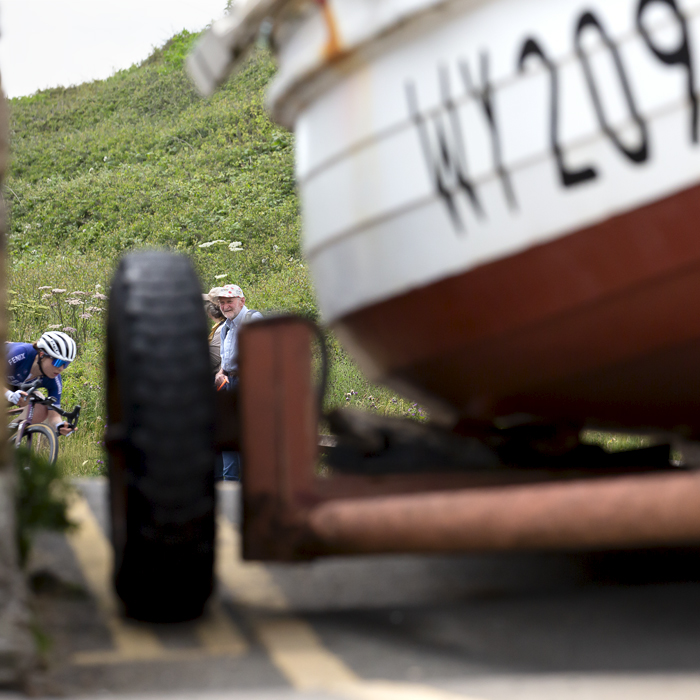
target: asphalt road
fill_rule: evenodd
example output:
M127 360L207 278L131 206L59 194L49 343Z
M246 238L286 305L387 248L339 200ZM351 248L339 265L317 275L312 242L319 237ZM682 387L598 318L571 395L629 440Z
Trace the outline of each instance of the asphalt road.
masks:
M122 620L109 585L109 546L106 536L106 484L102 479L79 482L84 499L77 501L72 514L83 526L67 537L44 533L38 538L31 563L36 623L47 646L44 667L34 674L33 689L38 696L188 698L245 700L335 698L418 700L526 700L700 698L700 550L591 554L357 557L291 565L244 564L238 555L237 490L221 489L217 571L218 589L207 616L199 622L174 625L145 625ZM15 700L13 694L0 695L1 700Z

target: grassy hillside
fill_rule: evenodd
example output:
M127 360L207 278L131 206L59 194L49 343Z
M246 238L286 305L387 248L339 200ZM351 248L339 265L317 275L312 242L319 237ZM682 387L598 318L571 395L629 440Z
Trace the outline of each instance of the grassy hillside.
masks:
M121 254L133 248L158 245L179 251L192 258L205 289L230 281L242 285L250 307L262 310L291 310L315 317L317 312L310 280L300 252L300 221L293 166L293 136L270 121L263 108L264 89L275 70L270 54L258 49L233 79L210 99L199 99L183 70L183 60L196 37L183 31L142 63L102 81L45 91L10 102L12 163L5 194L11 214L8 239L10 287L10 339L33 340L48 327L69 328L80 344L81 354L66 376L65 405L82 402L86 421L80 436L63 442L73 450L71 470L93 473L100 468L104 407L102 383L103 312L112 269ZM336 343L332 342L334 365L328 403L355 403L384 411L413 413L417 409L394 398L390 392L369 386Z
M109 79L66 89L49 90L11 102L12 167L8 184L12 208L9 247L12 260L31 261L55 250L112 260L125 250L144 245L170 246L194 257L205 285L213 286L218 275L237 280L261 306L282 306L313 314L314 306L306 272L300 265L298 204L294 189L292 136L269 121L263 109L263 89L275 69L267 52L256 52L236 78L209 100L199 99L182 68L183 58L194 37L183 31L141 65L121 72ZM223 243L209 249L197 247L212 240L241 241L241 252L230 252ZM279 276L286 284L269 284Z

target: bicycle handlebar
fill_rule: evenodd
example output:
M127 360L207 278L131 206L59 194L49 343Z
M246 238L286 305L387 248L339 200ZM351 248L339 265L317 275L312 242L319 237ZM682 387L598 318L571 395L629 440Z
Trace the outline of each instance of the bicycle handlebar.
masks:
M66 412L59 408L53 408L57 411L66 419L66 421L72 429L76 429L81 409L81 405L76 405L72 412Z
M38 389L38 385L41 379L38 378L32 381L20 384L19 388L21 391L25 391L29 394L33 393L34 391Z
M24 383L20 385L19 389L26 392L28 400L39 404L48 406L53 410L66 419L66 421L72 429L76 428L81 410L81 406L77 404L71 412L66 411L60 407L54 405L56 400L54 397L41 398L35 394L39 387L40 378L31 382Z

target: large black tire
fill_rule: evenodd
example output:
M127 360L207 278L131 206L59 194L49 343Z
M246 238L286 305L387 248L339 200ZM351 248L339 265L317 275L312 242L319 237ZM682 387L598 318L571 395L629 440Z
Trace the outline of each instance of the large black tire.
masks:
M55 463L58 457L58 439L56 433L51 427L41 424L35 424L27 427L20 443L21 446L27 449L34 455L42 459L51 464ZM10 441L14 443L14 436Z
M207 327L199 283L187 258L160 251L134 253L122 259L114 278L110 295L107 340L107 392L109 469L112 535L115 560L115 586L129 616L140 620L163 622L192 619L200 615L212 589L215 525L214 453L213 446L214 399L207 338Z

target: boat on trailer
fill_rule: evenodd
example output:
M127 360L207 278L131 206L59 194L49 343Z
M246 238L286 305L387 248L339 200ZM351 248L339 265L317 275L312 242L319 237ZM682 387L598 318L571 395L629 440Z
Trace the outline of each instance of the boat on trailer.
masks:
M189 61L189 70L205 93L227 77L234 57L241 55L263 21L280 68L268 95L272 117L296 133L296 168L304 220L304 246L325 322L335 330L369 377L427 404L433 417L449 425L461 420L512 420L529 416L579 424L680 430L692 436L700 432L700 153L697 94L700 68L700 3L695 0L622 0L584 3L579 0L466 0L253 2L235 4L230 16L213 26Z
M304 319L274 316L243 327L239 339L240 392L213 395L199 285L194 271L179 256L149 252L127 257L117 271L109 298L107 385L112 532L117 590L131 614L145 619L178 620L199 615L212 588L215 522L214 451L240 450L244 467L242 541L245 558L293 560L328 554L529 549L607 549L683 546L700 544L700 234L700 118L697 95L700 69L700 0L276 0L240 0L203 36L188 59L188 69L203 94L212 93L262 33L277 55L279 69L268 94L272 118L295 132L296 174L303 212L304 247L323 316L370 378L423 403L431 412L428 424L342 410L324 416L336 436L323 446L326 470L318 473L320 401L312 380L312 345L317 329ZM593 426L666 433L683 444L683 464L672 462L669 443L615 454L581 442L581 428ZM187 401L176 405L161 391L147 391L159 368L178 366L178 391L187 386ZM170 303L178 295L178 319L149 318L160 297ZM183 583L169 598L162 593L173 579Z

